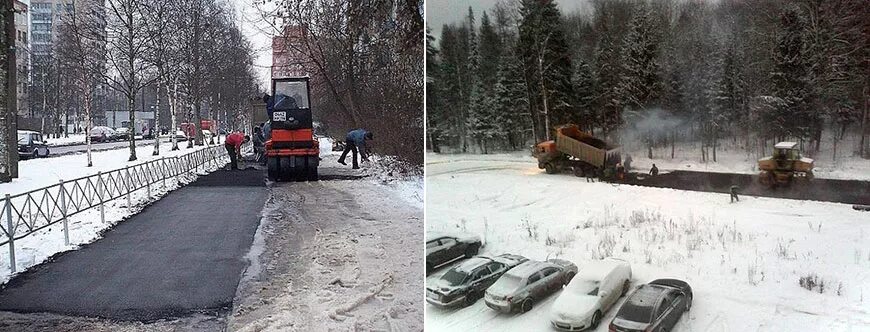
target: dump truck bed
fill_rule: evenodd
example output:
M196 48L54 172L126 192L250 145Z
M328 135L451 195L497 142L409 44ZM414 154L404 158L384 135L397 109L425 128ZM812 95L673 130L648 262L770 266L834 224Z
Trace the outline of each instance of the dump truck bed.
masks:
M581 131L576 126L570 125L561 127L557 129L555 142L557 150L596 167L603 167L607 162L609 157L614 157L618 160L619 152L619 147L607 143Z

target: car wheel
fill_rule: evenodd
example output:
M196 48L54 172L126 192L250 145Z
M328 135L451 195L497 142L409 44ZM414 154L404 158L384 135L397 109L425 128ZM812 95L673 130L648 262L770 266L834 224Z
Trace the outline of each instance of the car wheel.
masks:
M476 255L479 251L479 247L474 245L472 245L466 248L465 256L466 258L470 258Z
M568 285L575 275L575 273L573 272L568 272L565 276L563 283L563 285Z
M479 300L479 296L476 291L471 291L466 295L464 303L465 306L470 306L477 302L478 298Z
M38 148L36 149L34 149L33 153L32 151L31 159L35 159L39 157Z
M551 162L549 162L544 165L545 167L545 172L548 174L554 174L558 172L556 165Z
M593 318L591 324L591 328L593 329L597 328L600 323L601 317L601 312L597 310L593 316Z
M529 311L532 310L532 309L534 305L534 301L530 298L528 298L524 300L521 305L521 312L523 312L524 313Z

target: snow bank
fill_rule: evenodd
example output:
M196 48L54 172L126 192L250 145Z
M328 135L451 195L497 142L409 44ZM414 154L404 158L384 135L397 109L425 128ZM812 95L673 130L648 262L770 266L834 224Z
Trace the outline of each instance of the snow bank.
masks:
M488 241L481 254L515 253L537 260L556 257L573 261L582 270L588 262L606 257L617 257L631 263L634 285L659 278L672 277L688 281L695 293L693 310L681 319L677 329L684 331L787 331L802 330L825 331L870 331L870 233L870 214L853 210L846 204L749 197L730 205L727 194L695 192L602 183L593 183L568 175L546 175L529 157L513 160L506 156L471 158L430 155L432 163L427 164L427 232L459 231L483 235ZM532 311L518 316L498 315L480 302L470 307L457 310L441 310L427 305L426 328L432 331L535 331L548 329L550 309L558 293L538 303ZM615 311L611 310L603 319L609 323ZM605 323L597 331L606 331Z
M87 167L87 154L74 154L48 158L35 159L19 164L19 177L8 183L0 183L0 193L16 194L47 186L56 184L61 180L68 180L121 168L142 163L159 158L176 156L188 153L206 147L199 146L189 149L179 144L179 150L171 151L171 144L160 144L161 151L159 156L152 155L154 149L153 145L137 146L136 151L138 160L132 162L128 161L130 151L126 148L96 152L92 153L93 167Z
M73 134L68 137L52 138L47 138L45 135L44 138L49 146L63 146L72 145L85 144L86 138L84 134Z

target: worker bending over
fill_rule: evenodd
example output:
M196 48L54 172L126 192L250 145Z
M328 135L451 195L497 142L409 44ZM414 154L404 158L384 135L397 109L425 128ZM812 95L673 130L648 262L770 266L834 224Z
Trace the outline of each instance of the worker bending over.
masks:
M231 162L231 170L238 170L238 161L241 157L240 153L241 145L249 141L250 137L240 132L233 132L226 137L225 142L225 147L230 157Z
M370 132L363 129L356 129L347 133L345 142L346 144L345 148L338 162L346 166L345 159L349 151L353 151L352 169L358 169L357 153L359 152L363 161L368 161L368 156L366 148L366 140L372 140L374 135Z

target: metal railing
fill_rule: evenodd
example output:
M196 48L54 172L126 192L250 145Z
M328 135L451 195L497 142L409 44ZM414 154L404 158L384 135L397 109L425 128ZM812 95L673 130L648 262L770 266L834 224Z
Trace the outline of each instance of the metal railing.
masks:
M105 203L126 196L127 208L132 208L130 194L138 190L145 189L149 198L152 194L151 186L159 182L165 187L166 180L205 169L210 166L222 167L229 160L226 149L221 145L202 149L179 156L162 158L123 168L70 180L62 180L57 184L14 195L7 194L3 197L2 214L0 214L0 226L6 239L0 239L0 247L8 243L11 273L16 271L15 242L45 228L62 222L65 245L69 246L69 233L68 218L98 206L101 220L105 224Z

